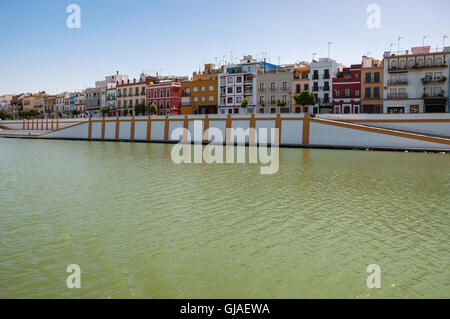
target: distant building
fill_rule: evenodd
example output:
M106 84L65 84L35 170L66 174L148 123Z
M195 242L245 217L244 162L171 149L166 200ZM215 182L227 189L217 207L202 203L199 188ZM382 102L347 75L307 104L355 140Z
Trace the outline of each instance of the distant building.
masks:
M293 70L288 68L284 69L269 70L265 72L259 72L257 75L257 96L258 100L257 105L257 113L289 113L291 109L291 98L293 74Z
M56 102L57 96L55 95L49 95L44 98L44 113L46 117L51 118L55 118L57 117L57 113Z
M75 109L79 110L80 111L80 115L76 116L82 118L86 117L86 97L85 92L77 92L75 95Z
M146 90L146 99L147 107L154 103L157 107L157 114L162 115L179 115L181 112L181 106L182 90L180 82L165 81L161 81L158 83L148 82Z
M87 113L89 117L96 117L101 116L100 107L101 109L101 95L102 89L100 88L88 88L85 90L86 102L86 113Z
M293 69L292 92L292 97L291 101L292 105L291 112L294 113L303 113L301 112L309 113L309 106L305 106L299 105L295 102L294 96L304 91L310 91L310 64L306 62L302 62L295 65Z
M124 116L131 116L135 115L135 107L138 105L145 105L146 101L146 89L147 81L150 81L152 78L145 75L146 74L142 74L138 80L137 79L122 81L116 83L116 100L117 112L113 113Z
M383 62L369 57L364 56L362 61L361 80L361 113L383 113L383 103L384 81L384 69Z
M355 64L348 68L344 68L334 76L332 81L333 89L332 113L341 114L360 113L361 109L361 64Z
M450 51L450 47L445 47L444 49L434 53L430 52L430 47L419 47L417 48L412 48L411 53L409 51L397 53L389 52L384 53L384 98L384 113L434 113L449 112L449 80L450 74L449 69Z
M257 76L258 72L264 73L268 71L277 69L278 66L268 63L260 61L256 61L251 55L245 57L237 64L227 65L223 67L223 71L219 75L218 79L219 85L218 93L219 99L218 112L222 114L241 113L255 113L257 110ZM248 110L243 110L240 106L245 97L248 101Z
M216 65L210 64L205 64L203 72L194 72L192 80L181 82L182 93L181 108L181 114L212 114L217 113L218 97L218 74L220 73L220 69Z
M343 66L338 65L333 59L327 58L320 58L319 61L313 61L311 64L310 82L311 90L316 97L317 103L310 112L315 113L330 113L332 110L332 100L333 84L332 79L338 72Z

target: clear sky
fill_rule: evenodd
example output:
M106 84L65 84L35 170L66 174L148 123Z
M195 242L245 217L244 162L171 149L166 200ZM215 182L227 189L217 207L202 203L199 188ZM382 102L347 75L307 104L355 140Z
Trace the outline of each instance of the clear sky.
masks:
M67 90L83 89L94 85L95 81L119 71L134 78L143 71L150 73L190 75L204 63L222 61L225 54L227 62L232 55L236 61L245 54L251 54L260 58L265 51L271 63L290 63L302 60L311 61L313 53L317 53L317 57L327 57L328 42L332 42L331 57L346 65L360 63L362 55L368 53L377 58L381 58L384 51L389 50L391 42L397 47L397 37L402 35L401 48L408 49L412 46L420 46L424 35L430 36L426 41L427 45L442 46L442 35L450 35L450 1L446 0L332 0L248 0L244 1L232 0L127 0L0 0L0 94L45 91L55 93ZM73 3L81 7L81 29L69 29L66 25L67 16L66 7ZM367 28L366 21L370 14L365 11L370 4L378 4L381 9L381 29Z

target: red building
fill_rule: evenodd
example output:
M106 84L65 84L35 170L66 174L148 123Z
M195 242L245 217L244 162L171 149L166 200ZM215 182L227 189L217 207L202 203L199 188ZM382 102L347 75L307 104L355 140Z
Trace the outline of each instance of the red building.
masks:
M356 65L352 65L350 68L345 68L334 77L333 78L333 91L332 112L337 114L360 113L361 109L361 63Z
M162 81L158 83L148 82L146 92L146 103L149 107L153 102L157 107L157 114L162 115L180 115L181 95L182 91L180 82Z

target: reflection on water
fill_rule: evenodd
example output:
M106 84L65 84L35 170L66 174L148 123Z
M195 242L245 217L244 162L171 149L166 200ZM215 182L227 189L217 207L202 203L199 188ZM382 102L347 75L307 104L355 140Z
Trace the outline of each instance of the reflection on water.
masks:
M0 298L110 297L129 298L313 298L450 297L448 240L450 200L449 195L450 184L449 155L435 154L293 149L280 149L280 170L274 175L260 175L260 164L175 164L169 159L173 145L0 139L0 215ZM79 264L82 272L82 288L69 290L65 285L68 264ZM382 289L368 289L366 267L373 263L381 265Z

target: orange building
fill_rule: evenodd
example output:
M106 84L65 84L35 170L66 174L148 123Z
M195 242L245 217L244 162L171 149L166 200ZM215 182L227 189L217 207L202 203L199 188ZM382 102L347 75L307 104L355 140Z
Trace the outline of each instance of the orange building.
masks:
M213 114L217 113L218 97L218 75L221 71L214 64L205 64L204 72L194 72L192 80L183 82L181 83L182 91L181 114Z

